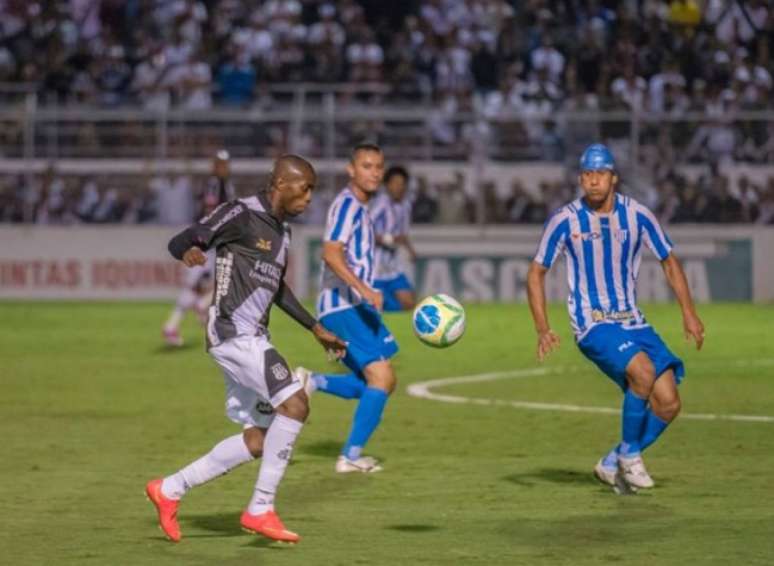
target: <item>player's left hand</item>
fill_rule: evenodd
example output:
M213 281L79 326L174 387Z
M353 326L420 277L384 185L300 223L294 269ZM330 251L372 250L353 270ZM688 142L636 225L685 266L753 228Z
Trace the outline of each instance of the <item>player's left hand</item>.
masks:
M336 359L342 359L346 354L347 343L343 341L337 336L324 328L321 324L318 323L311 329L315 337L328 353L332 355Z
M184 253L182 260L185 265L190 268L198 265L202 265L206 264L207 260L206 255L199 247L193 246Z
M689 313L685 314L683 318L685 338L689 341L693 339L696 344L697 350L701 350L705 335L704 325L696 314L690 311Z

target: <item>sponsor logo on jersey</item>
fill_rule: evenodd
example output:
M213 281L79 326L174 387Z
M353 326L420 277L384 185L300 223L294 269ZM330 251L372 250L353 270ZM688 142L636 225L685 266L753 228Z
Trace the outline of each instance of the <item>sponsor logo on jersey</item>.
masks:
M631 311L627 311L607 312L596 309L591 311L591 318L593 322L599 322L606 320L616 322L624 322L629 321L635 318L635 314Z
M575 239L580 239L583 241L591 241L596 240L601 238L602 236L600 232L574 232L571 236Z
M270 415L274 412L272 405L267 401L263 400L259 400L255 407L257 412L263 415Z
M271 240L267 240L260 237L255 245L257 249L268 252L272 250L272 244Z
M276 287L279 285L282 275L282 269L274 264L260 260L256 260L255 264L249 274L249 277L256 280L262 284L269 287Z

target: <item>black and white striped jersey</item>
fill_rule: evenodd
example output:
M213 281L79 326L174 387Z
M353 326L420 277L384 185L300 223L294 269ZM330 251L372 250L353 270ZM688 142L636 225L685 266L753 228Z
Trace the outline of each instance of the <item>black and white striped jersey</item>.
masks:
M297 302L283 282L284 273L287 266L290 230L287 224L279 220L270 212L271 206L265 194L226 202L171 240L168 249L179 260L192 245L204 250L216 248L215 287L213 301L207 327L208 348L236 336L262 334L266 332L272 303L276 302L304 326L311 327L315 321ZM302 309L301 313L288 311L288 306Z

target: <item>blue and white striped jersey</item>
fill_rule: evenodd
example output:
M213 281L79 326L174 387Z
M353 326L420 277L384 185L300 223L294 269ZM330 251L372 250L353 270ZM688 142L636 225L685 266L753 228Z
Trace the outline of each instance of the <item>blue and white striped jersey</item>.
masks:
M596 213L580 198L556 211L546 223L534 260L549 269L561 252L566 258L569 290L568 309L576 339L580 340L597 323L618 323L632 328L648 326L636 303L636 281L641 261L642 243L650 248L659 260L666 259L674 246L650 210L629 197L617 194L613 212L606 214Z
M375 243L373 226L367 205L360 202L346 186L334 200L328 210L324 238L325 242L341 242L344 246L345 258L348 266L356 276L369 286L373 286L374 274L374 253ZM320 290L317 303L317 312L319 317L355 306L361 302L361 296L343 281L323 262L320 280Z
M412 207L411 199L407 196L399 202L394 201L384 189L374 198L369 207L370 214L373 221L375 236L383 236L388 234L394 237L407 234L409 230ZM401 274L404 270L401 264L397 248L384 246L377 244L375 254L375 279L391 279Z

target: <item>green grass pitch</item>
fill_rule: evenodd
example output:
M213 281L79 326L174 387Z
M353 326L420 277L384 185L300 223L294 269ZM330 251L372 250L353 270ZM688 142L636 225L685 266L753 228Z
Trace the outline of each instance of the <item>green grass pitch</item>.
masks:
M400 385L367 452L385 460L382 474L337 476L332 468L355 404L318 394L278 498L278 510L286 524L304 537L299 546L283 546L240 531L237 520L252 490L258 465L247 465L189 494L179 511L184 538L177 546L162 538L142 489L146 480L174 471L239 429L224 417L222 381L217 369L204 352L201 330L189 319L183 331L191 346L172 352L160 347L159 328L169 306L161 303L18 303L0 302L0 510L0 564L304 565L525 564L772 564L774 553L774 422L679 420L645 456L658 487L633 497L618 497L592 479L591 467L618 437L619 417L602 414L536 411L504 406L444 403L407 396L406 385L423 380L535 367L533 329L526 305L468 306L468 330L460 343L445 351L425 347L412 336L408 314L386 317L402 348L396 362ZM730 304L699 307L708 331L704 350L698 353L683 339L678 309L673 305L645 307L650 321L687 365L688 375L681 389L686 413L774 415L774 307ZM618 407L621 394L579 354L572 341L564 308L556 305L550 316L564 343L546 364L548 375L451 385L435 391L460 397ZM276 310L272 327L275 343L291 364L333 369L311 337Z

